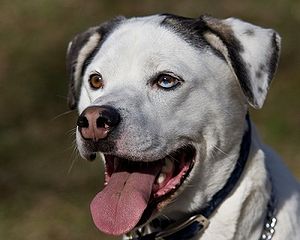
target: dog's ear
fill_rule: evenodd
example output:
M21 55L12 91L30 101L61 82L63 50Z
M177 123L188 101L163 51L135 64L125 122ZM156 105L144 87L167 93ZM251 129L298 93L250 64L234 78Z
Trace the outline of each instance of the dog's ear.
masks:
M80 89L82 81L82 77L87 66L91 61L100 47L102 43L107 36L121 21L125 19L124 17L117 17L112 20L104 23L96 27L89 28L88 30L75 36L68 46L67 52L66 61L67 72L69 76L69 81L68 104L70 109L76 109L78 102L80 93Z
M262 28L242 21L238 19L232 18L221 20L206 16L202 16L201 19L207 27L204 36L208 43L219 52L221 53L230 67L238 81L243 92L246 97L249 104L255 108L261 108L264 102L271 81L273 77L278 64L280 49L280 44L281 40L279 35L274 30Z
M101 37L101 33L99 32L97 27L93 27L84 32L79 34L75 36L73 40L69 43L67 53L66 62L67 68L67 72L69 76L69 83L68 102L69 108L73 110L77 107L77 104L79 96L79 90L81 83L81 79L83 72L84 66L86 61L92 54L95 50L99 44Z

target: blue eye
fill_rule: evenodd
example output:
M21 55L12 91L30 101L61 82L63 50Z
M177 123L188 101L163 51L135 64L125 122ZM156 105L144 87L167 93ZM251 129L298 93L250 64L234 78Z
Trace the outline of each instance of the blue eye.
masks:
M180 80L172 76L165 74L163 74L158 76L156 84L161 88L167 90L171 89L175 87L180 84Z

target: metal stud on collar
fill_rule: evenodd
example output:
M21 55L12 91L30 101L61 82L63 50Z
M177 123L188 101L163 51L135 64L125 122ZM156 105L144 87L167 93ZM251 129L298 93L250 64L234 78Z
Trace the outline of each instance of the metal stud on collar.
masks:
M275 227L277 220L275 217L273 217L268 221L267 221L264 227L263 234L262 232L261 240L271 240L275 232Z
M276 215L277 211L276 204L277 206L277 200L275 196L274 188L273 187L271 191L271 195L267 208L267 213L264 226L260 240L270 240L272 239L274 234L275 234L275 228L277 221ZM271 184L272 182L272 180L270 176L269 177Z

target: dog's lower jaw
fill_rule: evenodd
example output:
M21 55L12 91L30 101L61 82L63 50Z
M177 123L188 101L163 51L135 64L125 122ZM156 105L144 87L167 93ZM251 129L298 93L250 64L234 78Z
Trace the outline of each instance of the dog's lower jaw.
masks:
M211 217L209 226L200 237L196 237L192 239L211 240L237 240L244 239L255 240L260 239L261 234L264 223L266 211L266 207L269 200L270 192L270 184L264 160L265 158L264 153L260 150L259 143L252 141L251 150L244 173L232 195L226 199ZM172 213L174 207L167 206L166 209L170 211L162 211L162 214L173 219L180 218L185 215L183 211ZM186 194L182 193L183 197Z

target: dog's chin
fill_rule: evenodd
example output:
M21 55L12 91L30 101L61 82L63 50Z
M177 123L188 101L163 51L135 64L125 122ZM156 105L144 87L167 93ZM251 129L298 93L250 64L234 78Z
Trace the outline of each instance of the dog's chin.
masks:
M117 156L104 154L105 158L105 189L96 195L91 204L91 211L93 219L97 227L102 231L111 235L121 235L127 233L144 224L153 216L164 208L179 191L181 187L189 175L195 163L196 151L192 145L188 145L174 151L161 159L150 161L134 161Z

